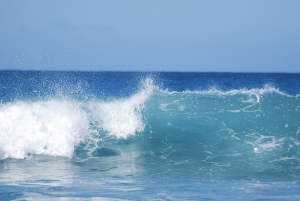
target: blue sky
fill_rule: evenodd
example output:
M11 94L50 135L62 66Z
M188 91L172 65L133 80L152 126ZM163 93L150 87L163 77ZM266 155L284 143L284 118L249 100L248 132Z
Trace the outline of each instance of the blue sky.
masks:
M68 0L60 1L56 0L46 1L31 0L27 1L0 1L0 69L41 70L77 70L100 71L173 71L224 72L300 72L300 0L281 1L271 0L232 1L214 0L207 1L195 0L182 1L172 0L151 1L115 0L92 0L86 1Z

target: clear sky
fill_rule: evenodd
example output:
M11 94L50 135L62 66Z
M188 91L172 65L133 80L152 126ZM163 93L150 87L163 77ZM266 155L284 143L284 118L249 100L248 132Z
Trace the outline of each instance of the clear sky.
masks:
M69 0L53 0L43 1L35 0L19 1L0 1L0 69L43 70L133 71L173 71L224 72L300 72L300 0L294 0L205 0L151 0L146 1L138 0L91 0L87 1Z

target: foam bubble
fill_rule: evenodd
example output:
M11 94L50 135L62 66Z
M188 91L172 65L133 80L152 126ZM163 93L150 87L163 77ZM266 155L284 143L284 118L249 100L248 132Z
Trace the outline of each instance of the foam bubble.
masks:
M82 111L77 103L68 101L48 100L50 101L24 102L9 103L1 106L0 111L0 158L14 158L23 159L29 154L43 154L55 156L60 156L71 157L74 151L74 147L87 137L88 133L88 119L85 112Z
M283 146L282 145L285 138L276 139L274 136L268 136L260 135L260 137L255 141L253 145L255 146L254 151L256 153L261 153L261 151L270 151L277 147Z

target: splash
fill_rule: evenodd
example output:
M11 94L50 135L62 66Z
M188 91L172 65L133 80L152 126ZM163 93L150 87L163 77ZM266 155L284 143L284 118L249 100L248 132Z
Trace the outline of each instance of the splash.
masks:
M0 108L0 133L1 137L0 146L0 159L9 158L7 157L22 159L29 156L27 154L43 154L57 156L71 157L75 146L86 138L88 133L88 122L87 115L82 111L77 103L73 102L54 100L49 101L25 102L8 103Z
M127 98L115 99L111 101L98 101L80 102L76 100L54 99L39 101L30 101L32 102L19 101L0 105L0 159L11 158L23 159L33 154L42 154L56 156L62 156L71 158L74 153L74 147L91 139L94 140L91 134L93 131L91 124L95 125L104 131L109 135L119 138L125 138L136 133L144 130L144 126L142 111L145 107L144 103L152 95L154 87L153 80L147 77L141 84L140 90L135 94Z
M152 94L155 87L151 78L147 78L143 81L142 86L139 92L128 98L116 100L114 100L111 102L90 102L89 107L93 112L93 119L98 122L98 126L104 129L110 135L116 136L118 138L126 138L131 135L135 135L135 133L143 131L145 126L143 120L142 111L145 107L144 103Z

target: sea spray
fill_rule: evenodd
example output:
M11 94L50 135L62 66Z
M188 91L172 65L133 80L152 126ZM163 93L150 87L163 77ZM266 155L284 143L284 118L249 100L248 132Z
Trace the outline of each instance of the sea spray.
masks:
M31 154L43 154L55 156L61 156L72 157L74 151L74 147L81 143L85 143L87 139L97 142L98 139L93 139L92 135L96 126L110 135L120 138L125 138L130 135L135 135L135 133L143 131L145 126L143 120L142 112L145 101L151 97L154 87L152 79L147 78L142 81L140 90L134 95L124 98L120 98L109 101L89 101L81 102L67 98L61 94L60 99L54 99L28 102L18 101L11 103L2 104L0 108L0 134L1 138L0 145L0 158L24 158ZM91 129L90 122L93 126Z
M142 111L145 107L144 105L146 100L150 98L153 92L153 80L147 77L142 84L142 88L135 94L130 97L118 99L113 99L112 101L106 102L99 101L95 102L90 102L88 107L92 112L93 121L97 121L94 124L101 128L105 131L110 135L116 136L118 138L125 138L130 135L135 135L135 133L143 131L145 126L143 120Z
M17 102L1 105L0 112L0 134L1 138L0 145L0 158L17 158L21 159L26 157L30 154L41 154L70 157L73 155L74 147L75 146L86 138L88 134L88 121L87 116L84 111L80 109L79 104L71 101L57 100L50 100L46 101L26 102L17 101Z

